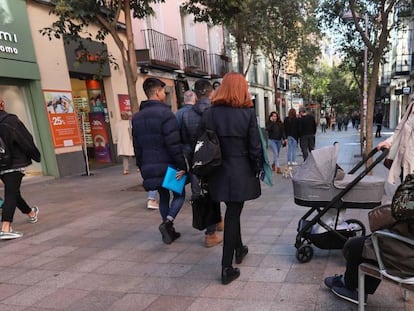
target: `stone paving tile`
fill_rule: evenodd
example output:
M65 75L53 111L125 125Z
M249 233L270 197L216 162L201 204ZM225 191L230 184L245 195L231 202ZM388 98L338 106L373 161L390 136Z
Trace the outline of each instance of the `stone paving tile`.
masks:
M24 195L41 206L41 220L35 225L27 224L25 215L16 213L16 227L25 233L25 238L0 244L0 311L20 310L31 311L61 310L66 311L144 310L149 311L227 310L340 311L357 310L356 306L334 296L323 284L324 277L343 272L345 261L340 250L324 250L313 246L314 255L311 261L305 264L297 261L295 244L298 223L309 208L294 204L292 180L273 174L274 187L263 186L261 198L246 203L241 219L243 242L249 246L249 253L241 265L241 277L227 286L221 285L220 280L222 245L206 249L204 245L204 232L192 228L192 211L187 200L176 221L176 229L182 233L182 237L170 245L163 244L158 229L160 218L159 211L146 210L146 192L141 188L139 175L126 177L119 174L120 166L95 171L93 176L75 176L41 183L23 184ZM369 299L366 311L414 311L414 299L404 303L400 289L382 282L376 294ZM347 209L346 218L358 218L367 225L367 210ZM351 153L341 153L341 166L351 167L356 161ZM317 137L318 147L338 139L338 133L328 133L323 138ZM286 160L286 147L281 154L281 163ZM376 168L375 173L386 174L383 168ZM348 135L343 144L350 148L346 143L354 138ZM222 204L222 215L226 210Z

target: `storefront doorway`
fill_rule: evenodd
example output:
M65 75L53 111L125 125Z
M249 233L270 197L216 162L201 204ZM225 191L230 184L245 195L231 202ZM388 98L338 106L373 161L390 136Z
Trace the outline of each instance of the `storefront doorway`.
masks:
M88 164L91 169L107 166L116 161L110 128L110 122L103 83L97 80L89 79L79 79L72 76L71 85L74 105L78 118L78 122L83 143L83 149L88 160Z

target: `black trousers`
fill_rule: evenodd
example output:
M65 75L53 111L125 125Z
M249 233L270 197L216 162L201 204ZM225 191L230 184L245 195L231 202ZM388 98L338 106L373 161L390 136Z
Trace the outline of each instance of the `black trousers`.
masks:
M344 255L346 259L346 269L344 277L345 279L345 285L348 289L353 290L358 289L358 267L360 263L368 263L377 266L376 261L366 259L362 257L362 253L365 241L369 236L363 236L365 237L350 238L346 243L344 247ZM370 276L365 276L365 294L374 294L381 281L377 279Z
M376 137L380 137L381 135L382 125L381 124L377 124L376 135Z
M309 152L315 149L315 135L305 135L301 137L300 138L300 145L303 156L303 158L305 161L309 154Z
M22 213L27 214L31 212L31 208L30 207L23 198L20 191L21 182L24 175L23 173L16 171L18 172L12 172L1 175L0 174L0 178L4 184L5 194L4 201L2 209L2 221L13 222L13 218L15 213L16 205Z
M236 249L241 248L243 244L242 243L240 225L240 216L245 202L225 202L227 208L226 209L224 224L223 252L222 259L222 267L228 267L232 266L233 258Z

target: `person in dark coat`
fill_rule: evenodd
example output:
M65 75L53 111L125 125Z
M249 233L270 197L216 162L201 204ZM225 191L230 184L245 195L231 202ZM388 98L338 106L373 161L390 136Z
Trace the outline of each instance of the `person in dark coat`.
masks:
M4 198L4 202L2 206L2 225L0 235L1 240L15 239L23 236L23 232L14 231L11 225L13 221L16 207L23 213L28 215L28 223L36 223L38 219L39 208L35 206L31 208L22 196L20 190L21 182L25 173L25 167L29 166L33 161L40 162L41 156L39 151L34 143L32 136L25 126L16 115L5 112L5 102L0 95L0 136L5 143L11 153L11 161L8 166L0 168L0 178L4 185L5 193Z
M240 276L240 270L232 266L234 256L236 264L240 264L248 252L247 246L242 243L240 224L240 217L245 201L257 198L261 195L260 181L258 177L263 169L263 155L256 116L250 96L247 83L243 75L233 72L225 75L221 85L213 96L211 112L212 119L204 113L199 127L204 130L209 119L213 120L213 125L219 138L222 155L222 166L208 177L208 187L213 201L223 202L227 205L224 223L224 236L221 280L223 284L228 284Z
M315 147L315 136L317 128L315 119L313 115L307 113L305 108L301 107L299 110L301 117L299 120L299 129L300 145L302 152L304 161L306 160L309 154Z
M376 132L375 137L382 137L381 134L383 119L383 115L381 111L380 110L376 113L375 117L375 121L377 128L376 127Z
M175 240L180 237L180 233L175 231L173 223L179 212L185 200L185 190L181 194L173 192L173 198L170 205L170 191L162 187L162 182L168 166L171 166L179 170L176 177L178 179L182 178L186 172L187 168L183 152L177 120L174 114L164 102L166 96L164 88L165 83L158 79L154 78L147 78L143 84L144 91L148 98L148 100L141 103L140 111L134 114L132 120L132 128L134 151L136 158L136 163L140 170L143 180L143 185L146 191L154 190L158 190L159 194L159 210L162 218L162 222L159 226L163 242L167 244L171 244Z
M298 145L299 131L299 120L296 115L296 111L294 108L290 108L287 116L284 120L284 128L285 134L287 138L288 158L288 165L297 165L296 156L297 149Z
M211 100L214 91L210 82L205 79L198 79L194 85L194 89L197 99L196 103L189 109L183 113L180 131L182 140L184 147L184 153L188 160L192 159L194 149L196 142L197 133L203 112L207 109L211 107ZM223 231L223 224L221 221L220 223L211 225L206 228L204 239L204 244L207 248L212 247L221 243L223 239L216 231ZM190 174L192 196L191 194L191 200L194 201L200 198L201 194L201 188L200 179L194 174Z
M279 114L275 111L270 113L268 122L266 126L266 129L268 133L268 139L269 145L272 151L273 155L272 171L276 171L278 175L282 173L279 163L279 157L280 151L282 144L285 140L285 135L283 123L280 118Z

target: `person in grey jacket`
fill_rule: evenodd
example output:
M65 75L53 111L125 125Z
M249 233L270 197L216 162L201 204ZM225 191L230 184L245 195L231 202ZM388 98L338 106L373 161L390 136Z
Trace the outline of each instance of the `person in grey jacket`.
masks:
M224 219L224 235L221 282L226 285L240 276L240 270L232 266L234 256L236 264L241 264L248 251L247 246L242 243L240 217L245 201L257 198L261 195L260 181L258 177L263 169L263 155L256 115L248 90L248 85L243 75L233 72L225 75L221 85L215 92L212 100L211 117L204 113L199 127L204 130L209 119L213 120L213 126L219 138L222 156L222 165L208 177L207 183L212 200L218 202L225 202L227 208Z
M195 105L183 113L180 131L184 149L184 152L190 163L193 155L193 151L196 144L196 139L197 133L203 112L207 109L211 107L211 98L213 95L213 88L210 82L205 79L200 79L195 82L194 89L197 99ZM204 240L204 244L207 248L212 247L221 243L223 239L216 231L218 230L223 231L223 225L221 221L219 224L214 224L206 228ZM191 187L192 194L191 199L193 201L198 199L201 195L201 190L200 179L194 174L190 173Z
M11 225L13 221L16 207L23 213L27 215L29 223L37 223L39 208L35 206L31 208L21 195L20 188L21 182L25 173L25 168L31 164L33 160L40 163L41 156L39 151L34 143L32 136L25 126L16 115L5 112L5 102L0 95L0 135L3 141L10 147L11 155L11 163L6 167L0 168L0 178L5 186L4 202L2 208L2 224L0 234L0 240L6 240L19 238L23 236L23 233L14 230Z

